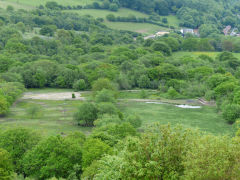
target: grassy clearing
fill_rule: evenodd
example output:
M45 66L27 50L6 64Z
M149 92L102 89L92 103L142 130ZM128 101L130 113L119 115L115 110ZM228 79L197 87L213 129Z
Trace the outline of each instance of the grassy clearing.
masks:
M147 23L139 23L123 22L105 22L105 24L109 27L113 29L124 30L126 30L140 33L149 34L153 34L159 31L164 30L168 30L168 29L163 27Z
M170 26L179 27L180 21L177 17L173 15L168 15L170 16L161 16L161 18L167 18L168 22L168 23Z
M134 113L140 115L143 121L143 128L150 124L157 122L164 124L171 123L172 125L181 124L185 127L198 128L203 131L209 132L215 134L232 134L233 130L232 126L227 124L220 114L217 114L215 107L204 106L203 108L199 109L184 109L176 107L172 105L151 104L147 104L143 102L123 102L121 105L121 109L125 112L129 114L133 114Z
M193 52L185 52L182 51L178 52L172 53L174 54L170 57L173 58L171 57L175 58L179 58L184 56L188 56L197 57L201 55L207 55L212 58L216 58L218 54L222 53L220 52L199 52L201 51ZM233 53L234 56L240 59L240 53Z
M118 99L124 99L119 102L119 107L124 114L139 114L143 120L143 128L152 123L157 122L164 124L170 123L174 125L178 124L182 124L186 127L198 128L203 131L209 132L215 134L233 134L233 126L227 124L220 114L218 114L215 106L204 106L200 109L183 109L176 107L172 104L188 104L197 105L197 101L191 100L175 100L161 99L161 101L171 104L149 104L139 101L130 101L130 99L141 99L141 91L120 91ZM34 100L30 99L26 100L19 99L12 107L9 115L4 118L0 118L0 131L11 128L20 127L26 127L38 131L45 136L60 134L68 134L75 131L80 131L86 134L90 134L92 128L78 127L73 120L73 115L77 108L82 102L77 100L74 101L70 100ZM69 89L53 89L48 88L44 89L30 89L26 92L39 93L69 92ZM37 117L32 118L28 112L29 108L36 105L41 108L40 113ZM159 99L158 92L156 91L144 91L148 94L147 99ZM91 92L81 92L82 95L91 100Z
M127 17L129 15L134 15L139 18L140 17L148 17L148 15L137 11L131 10L126 8L122 8L117 11L118 12L114 12L107 10L93 9L89 9L73 10L67 10L64 12L69 12L78 13L80 15L90 15L96 18L103 18L105 19L108 14L112 14L116 16Z
M26 4L19 3L12 1L0 1L0 6L1 8L6 9L8 5L9 6L13 6L15 10L16 9L24 9L29 10L34 8L34 6Z
M88 135L92 129L90 128L77 127L72 117L78 105L82 103L81 101L58 101L36 100L19 100L11 109L10 114L5 118L0 118L0 130L18 127L24 127L39 131L39 132L45 136L60 134L62 133L67 134L71 132L77 131L81 131ZM32 118L27 112L29 108L38 105L41 109L40 114L36 117Z
M141 23L121 22L110 22L106 20L106 16L109 14L113 14L116 16L122 16L126 17L129 15L134 15L139 18L140 17L148 17L148 15L143 13L128 9L124 8L120 8L117 12L114 12L106 10L89 9L75 10L68 10L65 12L73 12L77 13L81 15L90 15L94 17L95 18L101 18L105 19L104 24L113 29L124 30L148 34L152 34L157 32L158 31L162 30L166 30L168 29L160 26L154 25L147 23Z
M21 5L25 5L35 7L40 5L44 5L50 0L5 0L5 1ZM90 4L96 0L55 0L58 4L65 5L70 5L74 6L75 5L85 5Z

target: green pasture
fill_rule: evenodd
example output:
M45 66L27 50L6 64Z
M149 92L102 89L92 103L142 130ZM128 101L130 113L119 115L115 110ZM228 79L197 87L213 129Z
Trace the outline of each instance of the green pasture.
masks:
M215 107L204 106L200 109L183 109L175 106L171 104L148 104L144 102L122 102L120 106L122 110L126 113L131 114L139 114L143 121L143 128L150 124L158 122L158 123L165 124L169 123L173 125L181 124L185 127L190 128L197 128L203 131L215 134L228 134L232 135L233 131L233 126L227 124L220 114L218 114Z
M50 1L48 0L5 0L3 1L4 0L0 1L1 2L7 2L18 5L23 5L27 6L34 7L41 5L45 5L47 1L48 2ZM58 4L65 5L69 5L73 6L80 5L85 5L90 4L96 0L56 0L54 1L58 3Z
M209 132L215 134L228 134L232 135L233 131L233 126L227 124L220 114L216 112L216 107L212 106L204 106L200 109L184 109L174 106L174 104L197 104L197 100L188 100L173 100L161 99L161 101L169 104L150 104L142 101L141 91L135 90L137 91L120 91L118 95L119 101L118 106L124 114L139 114L143 121L142 129L153 123L157 122L163 124L171 123L172 125L183 124L185 127L198 128L203 131ZM26 100L20 99L12 106L8 117L0 117L0 131L11 128L22 127L33 129L38 131L45 136L60 134L68 134L76 131L80 131L86 134L91 134L91 128L81 127L77 126L73 119L73 115L77 108L83 101L77 100L36 100L30 99ZM46 93L69 92L72 90L66 89L55 89L47 88L45 89L30 89L26 92L39 93ZM145 100L152 99L160 99L157 91L148 90L144 91L147 95ZM29 114L29 109L33 106L39 106L39 111L37 115L33 117ZM91 92L81 92L82 96L91 99Z
M65 12L69 12L78 13L80 15L90 15L96 18L103 18L105 19L108 14L112 14L116 16L127 17L129 15L134 15L139 18L140 17L148 17L148 15L140 12L125 8L122 8L117 11L118 12L113 12L108 10L94 9L89 9L73 10L65 10Z

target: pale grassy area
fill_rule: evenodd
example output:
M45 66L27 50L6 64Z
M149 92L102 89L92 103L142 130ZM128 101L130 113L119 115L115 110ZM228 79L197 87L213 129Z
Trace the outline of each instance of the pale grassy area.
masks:
M0 1L0 6L1 8L6 9L8 5L9 6L13 6L15 10L16 8L16 10L19 9L24 9L29 10L34 9L34 6L32 5L25 4L19 3L8 1Z
M22 5L26 7L26 6L29 7L33 7L31 8L41 5L45 5L47 1L48 2L51 0L5 0L5 4L9 3L13 3L10 5ZM71 6L78 5L85 5L90 4L96 0L53 0L55 1L59 4L64 5L73 5ZM3 0L1 2L2 4Z
M124 22L106 22L103 24L105 24L109 27L113 29L123 30L134 31L132 32L137 32L145 34L153 34L159 31L163 30L167 30L168 29L160 26L159 26L147 23L140 23Z
M127 17L129 15L135 15L137 17L146 17L147 19L148 15L137 11L131 10L126 8L122 8L117 11L118 12L114 12L107 10L93 9L89 9L73 10L65 10L65 12L69 12L78 13L80 15L90 15L96 18L107 18L105 17L109 14L112 14L116 16Z
M177 52L173 53L173 54L172 56L177 58L179 57L188 56L197 57L201 55L207 55L212 58L216 58L218 54L222 53L220 52L202 52L198 51L194 52L189 52L179 51L181 52ZM240 59L240 53L233 53L234 56Z
M180 21L177 17L173 15L168 15L170 16L161 16L163 19L164 17L168 19L168 23L170 26L179 27Z

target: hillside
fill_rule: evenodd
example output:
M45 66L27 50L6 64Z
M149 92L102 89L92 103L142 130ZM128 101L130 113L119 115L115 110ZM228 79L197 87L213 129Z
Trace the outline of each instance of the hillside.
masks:
M59 0L53 1L5 0L0 2L0 65L0 180L133 180L211 180L240 180L240 35L238 31L240 6L237 1L207 0L94 0Z

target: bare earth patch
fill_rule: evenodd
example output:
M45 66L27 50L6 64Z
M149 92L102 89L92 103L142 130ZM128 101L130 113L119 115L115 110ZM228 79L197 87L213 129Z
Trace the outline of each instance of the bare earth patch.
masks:
M83 100L86 98L82 97L81 98L81 94L78 92L68 92L52 93L34 93L28 92L23 95L22 99L28 99L45 100ZM72 98L72 94L74 93L76 98Z

